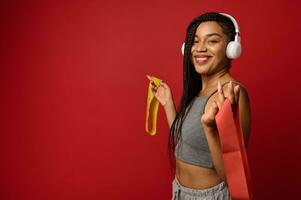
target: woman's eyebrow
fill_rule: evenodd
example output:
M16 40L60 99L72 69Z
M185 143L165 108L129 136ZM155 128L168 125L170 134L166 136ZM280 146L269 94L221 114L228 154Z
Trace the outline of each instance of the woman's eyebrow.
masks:
M217 33L210 33L206 35L207 37L216 36L222 37L223 36ZM198 37L198 35L195 35L195 37Z
M221 37L223 36L217 33L210 33L212 34L208 34L206 35L210 37L211 36L217 36Z

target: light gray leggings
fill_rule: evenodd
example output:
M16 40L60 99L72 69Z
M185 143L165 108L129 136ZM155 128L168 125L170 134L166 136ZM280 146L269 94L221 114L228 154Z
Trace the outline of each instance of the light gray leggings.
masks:
M230 194L226 185L224 181L212 187L204 189L196 189L188 188L180 184L178 180L175 175L175 177L172 183L172 200L231 200Z

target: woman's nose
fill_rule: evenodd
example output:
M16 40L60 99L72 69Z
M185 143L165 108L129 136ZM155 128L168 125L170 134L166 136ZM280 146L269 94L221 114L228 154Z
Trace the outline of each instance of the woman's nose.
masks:
M197 51L206 51L207 49L206 44L203 42L198 42L196 48Z

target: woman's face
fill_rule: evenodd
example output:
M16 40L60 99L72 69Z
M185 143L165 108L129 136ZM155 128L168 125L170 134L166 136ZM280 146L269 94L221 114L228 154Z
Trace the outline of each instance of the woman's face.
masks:
M194 41L191 50L191 56L190 58L196 70L199 74L213 74L225 69L228 61L226 57L226 48L228 41L227 35L222 32L222 29L218 23L214 21L209 21L207 22L202 22L198 27L196 31Z

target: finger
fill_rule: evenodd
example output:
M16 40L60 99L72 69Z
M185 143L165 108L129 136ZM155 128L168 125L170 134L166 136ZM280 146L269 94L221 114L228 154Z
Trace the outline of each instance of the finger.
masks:
M168 89L170 87L164 82L162 80L160 84L165 88Z
M231 80L230 83L228 85L228 89L229 97L228 98L232 105L233 103L234 105L235 97L233 88L233 84Z
M151 81L152 81L151 76L147 75L145 76Z
M207 117L208 116L209 121L211 121L211 123L215 123L215 118L216 114L218 111L218 107L216 103L214 102L213 102L212 106L209 110L208 113Z
M157 88L152 88L152 90L154 94L155 96L157 92Z
M234 93L235 99L235 103L238 103L239 99L240 90L240 86L238 85L234 87Z
M214 100L215 104L218 108L219 109L220 109L222 105L219 100Z
M147 79L151 82L149 83L153 83L153 82L152 78L148 75L146 75Z
M215 116L219 109L219 108L216 102L214 101L212 106L210 110L210 114L213 116Z
M218 88L217 86L218 90L218 95L219 103L222 104L223 103L225 98L224 95L222 87L219 81L218 84Z
M151 76L147 75L147 77L149 80L152 86L156 86Z
M157 87L154 81L151 79L150 82L152 86L153 87Z
M147 75L146 75L150 82L153 87L156 87L156 85L153 80L151 76Z

